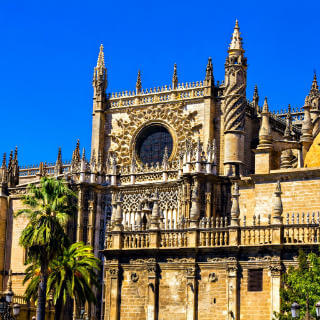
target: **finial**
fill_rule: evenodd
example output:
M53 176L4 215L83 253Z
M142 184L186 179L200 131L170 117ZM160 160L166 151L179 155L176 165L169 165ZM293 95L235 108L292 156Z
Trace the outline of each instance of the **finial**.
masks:
M209 82L209 81L213 81L213 73L212 58L210 57L209 56L206 69L206 73L205 80Z
M141 93L142 86L141 81L141 72L139 69L138 72L136 84L136 92L137 94Z
M175 62L174 67L174 69L172 81L172 88L175 89L177 88L178 82L177 70L177 66Z
M267 99L267 97L265 97L264 104L263 103L262 113L269 113L269 109Z
M6 153L4 153L3 156L2 164L2 168L6 168Z
M12 165L13 156L13 152L11 149L10 153L8 167L10 168Z
M244 51L242 45L242 39L240 35L240 30L238 20L236 20L234 29L231 42L229 48L229 50L235 50Z
M83 148L82 153L82 160L85 160L85 148Z
M101 43L98 57L97 64L97 68L105 68L104 53L104 47L102 43Z
M58 152L57 161L62 161L62 156L61 147L59 147Z
M254 90L252 103L254 107L255 108L257 113L260 111L258 103L259 103L259 98L258 89L257 85L255 85Z
M231 213L231 226L239 226L239 217L240 213L239 200L240 193L239 192L239 186L237 182L235 182L233 186L233 191L231 195L232 200Z
M284 133L284 138L285 140L289 140L291 139L292 125L292 123L291 108L290 103L288 107L288 112L286 118L286 127Z
M17 161L18 149L17 145L15 148L14 155L14 160Z
M278 180L276 184L276 186L274 194L274 200L272 213L274 224L281 224L283 219L281 215L282 215L283 209L281 195L282 194L280 180Z
M239 29L238 19L236 19L235 25L235 29Z

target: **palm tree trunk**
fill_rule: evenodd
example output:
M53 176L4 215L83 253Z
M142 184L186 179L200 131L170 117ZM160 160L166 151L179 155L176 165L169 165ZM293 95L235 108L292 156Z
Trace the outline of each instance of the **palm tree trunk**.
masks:
M45 320L46 304L46 293L47 287L48 271L48 267L46 262L41 265L40 278L40 282L38 290L38 303L37 307L36 320Z
M63 302L62 296L61 298L60 296L57 300L55 308L55 315L54 320L60 320L61 313L63 305L62 301Z

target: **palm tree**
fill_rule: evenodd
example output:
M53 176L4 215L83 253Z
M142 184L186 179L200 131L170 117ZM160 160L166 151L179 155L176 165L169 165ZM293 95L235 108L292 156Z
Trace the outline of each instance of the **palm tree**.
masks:
M27 251L27 263L38 264L40 268L39 277L37 315L37 320L45 320L46 293L49 263L60 253L68 242L68 238L64 231L64 227L72 213L71 197L76 196L63 181L53 178L43 177L40 181L40 185L36 186L33 184L28 186L28 191L22 202L28 207L20 210L17 215L26 214L29 219L28 224L22 232L20 239L20 243Z
M48 282L48 292L53 292L53 301L56 307L55 319L59 320L62 308L65 304L68 297L75 298L76 305L80 306L86 303L96 303L96 299L93 287L98 288L99 286L97 271L99 270L100 260L95 257L91 246L86 245L82 242L77 242L64 249L63 254L53 261L51 267L51 271Z
M86 302L95 303L96 299L93 287L99 288L97 272L99 270L100 260L95 257L91 246L84 245L84 242L77 242L64 249L61 255L55 258L50 264L48 270L49 270L47 290L47 298L52 292L53 296L53 302L55 306L55 319L59 320L61 316L61 312L66 302L68 297L74 298L78 306L84 305ZM26 270L26 275L24 279L24 283L29 282L25 294L27 300L37 300L38 296L37 288L40 282L39 271L40 269L38 264L28 266Z

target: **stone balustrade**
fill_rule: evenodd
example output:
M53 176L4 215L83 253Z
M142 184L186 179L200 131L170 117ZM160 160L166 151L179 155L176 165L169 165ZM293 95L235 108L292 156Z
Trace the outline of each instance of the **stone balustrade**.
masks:
M260 218L253 217L251 226L247 226L245 218L242 226L226 226L227 219L221 219L221 222L214 224L208 220L202 219L199 224L199 228L191 228L185 224L183 229L151 230L113 231L109 227L106 233L105 250L132 249L148 249L187 248L196 248L236 246L292 245L320 244L319 213L316 219L315 214L309 215L304 215L304 220L297 223L297 215L293 213L291 219L287 218L287 223L283 224L271 224L270 218L268 224L260 225ZM307 218L308 216L313 218ZM220 221L220 219L215 220Z

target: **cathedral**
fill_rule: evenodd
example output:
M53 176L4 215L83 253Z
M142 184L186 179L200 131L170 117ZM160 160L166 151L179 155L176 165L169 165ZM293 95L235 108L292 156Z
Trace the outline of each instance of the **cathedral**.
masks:
M42 176L55 176L67 180L77 193L78 210L69 227L75 241L82 241L93 246L96 254L104 262L101 277L102 289L97 293L99 304L86 307L89 319L120 320L241 320L271 320L280 307L281 276L289 266L296 265L299 247L309 251L320 246L320 92L315 74L303 107L296 109L289 107L277 113L270 111L267 98L261 101L256 86L251 100L246 96L247 61L237 20L226 55L224 81L215 81L211 57L207 63L202 80L180 84L175 64L170 85L148 89L143 88L140 71L137 77L135 90L107 94L107 71L102 44L93 76L92 140L90 157L77 143L70 162L63 162L60 149L55 163L42 162L38 165L22 167L18 163L18 151L11 152L8 162L4 156L0 173L0 292L5 292L10 285L22 307L21 319L31 319L34 309L23 301L24 287L22 283L25 270L25 252L19 245L19 237L28 220L24 217L13 218L15 212L23 207L21 201L30 183L37 184ZM74 309L73 319L79 319L78 311ZM52 317L52 310L48 307L48 320Z

